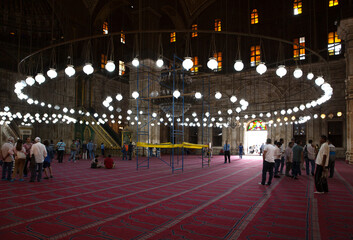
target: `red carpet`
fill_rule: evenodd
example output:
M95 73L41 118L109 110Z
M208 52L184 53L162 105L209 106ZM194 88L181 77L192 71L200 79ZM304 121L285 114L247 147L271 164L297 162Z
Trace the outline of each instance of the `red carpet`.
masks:
M150 163L150 168L136 171L136 162L116 160L117 169L89 169L90 161L84 160L72 163L66 161L62 164L53 163L54 178L33 183L27 182L0 182L0 240L25 239L181 239L353 239L353 167L337 160L335 177L329 180L329 194L314 196L314 182L312 176L301 175L299 180L293 180L284 176L279 179L274 179L271 187L257 185L261 177L262 159L250 157L240 160L233 156L231 164L224 164L223 156L214 156L210 166L202 168L200 156L188 156L185 160L184 172L171 173L171 169L158 159L153 158Z

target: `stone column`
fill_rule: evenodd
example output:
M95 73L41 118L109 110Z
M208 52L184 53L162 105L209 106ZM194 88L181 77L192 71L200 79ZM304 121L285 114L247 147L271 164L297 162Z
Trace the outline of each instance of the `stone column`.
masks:
M346 129L346 141L347 145L346 160L348 163L353 164L353 18L341 20L340 24L338 28L338 32L339 38L345 41L345 48L346 70Z

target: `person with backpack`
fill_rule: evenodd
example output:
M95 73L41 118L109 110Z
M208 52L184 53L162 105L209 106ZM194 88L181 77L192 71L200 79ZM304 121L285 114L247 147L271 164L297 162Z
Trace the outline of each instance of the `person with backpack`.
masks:
M312 140L310 140L309 139L308 144L305 145L303 153L304 153L304 157L306 165L306 174L308 175L310 174L310 170L309 166L311 165L311 175L315 176L314 175L315 167L315 160L316 154L315 145L314 145Z

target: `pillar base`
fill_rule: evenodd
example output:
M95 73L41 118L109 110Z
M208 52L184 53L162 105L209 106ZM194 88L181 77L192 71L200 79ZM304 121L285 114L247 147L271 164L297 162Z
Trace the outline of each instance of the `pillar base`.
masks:
M348 152L347 150L346 155L346 163L349 164L353 164L353 152Z

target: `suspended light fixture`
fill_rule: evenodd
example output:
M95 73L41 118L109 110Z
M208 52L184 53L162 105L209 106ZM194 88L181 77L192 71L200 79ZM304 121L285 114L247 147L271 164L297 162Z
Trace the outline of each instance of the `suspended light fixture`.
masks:
M296 68L294 72L293 71L293 75L295 78L299 78L302 77L303 73L303 72L300 68Z
M175 98L179 98L181 94L179 90L175 90L173 93L173 95Z
M123 98L122 94L118 93L116 96L116 100L119 101L121 101Z
M93 68L91 63L86 63L84 67L83 68L84 73L86 73L88 75L92 74L94 72L94 68Z
M318 86L321 86L324 82L324 80L322 76L320 76L315 80L315 84Z
M267 67L264 62L260 62L258 66L256 67L256 71L261 75L267 71Z
M228 109L227 111L230 116L233 112L232 109Z
M113 72L115 70L115 66L114 61L110 60L108 60L106 66L105 64L105 69L109 72Z
M310 71L307 75L307 79L310 80L312 80L314 78L314 74L311 72Z
M234 64L234 69L237 71L242 71L244 67L244 65L242 61L243 60L236 60Z
M218 99L219 99L223 96L222 95L218 90L215 94L215 98Z
M196 100L197 99L201 99L202 98L202 94L200 92L196 92L195 95Z
M132 65L135 67L138 67L139 65L139 60L136 56L132 61Z
M340 117L342 116L342 112L337 112L337 116Z
M233 104L234 103L237 101L237 97L233 95L234 96L231 96L230 100Z
M287 71L284 65L279 65L276 71L276 74L281 78L286 75Z
M189 70L193 67L194 64L191 57L185 57L183 62L182 63L183 68L188 71Z
M132 94L132 96L135 100L136 99L139 97L139 93L136 91L135 90Z
M32 86L35 82L34 78L32 76L28 76L25 81L26 81L26 83L30 86Z
M65 69L65 74L69 77L73 76L75 74L75 70L73 65L67 65L67 67Z
M305 108L304 104L301 104L299 107L299 109L303 111Z
M164 65L164 62L162 58L159 58L156 62L156 66L160 68Z
M213 57L209 58L209 59L207 63L207 67L212 70L216 70L218 66L218 62L217 62L216 58Z
M241 108L239 107L237 107L236 110L237 113L241 112Z
M50 68L47 72L48 77L52 79L57 77L57 74L56 69L52 68Z

